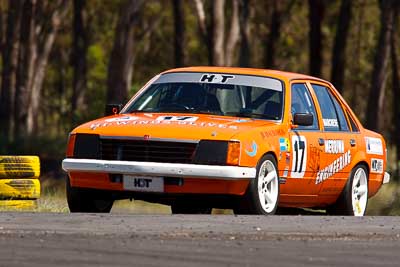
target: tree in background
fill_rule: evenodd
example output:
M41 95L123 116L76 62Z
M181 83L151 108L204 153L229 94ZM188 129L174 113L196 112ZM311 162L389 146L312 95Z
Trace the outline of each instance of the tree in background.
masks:
M374 64L371 83L371 87L368 100L367 113L367 119L366 124L369 129L380 132L383 130L384 122L384 109L385 87L387 79L387 66L389 61L390 43L390 38L394 21L394 7L396 4L396 0L383 0L379 2L380 4L380 9L381 13L380 18L380 28L379 39L376 46Z
M0 88L0 151L7 153L15 153L17 147L21 148L18 152L29 153L23 142L16 142L17 138L34 139L30 144L37 145L32 151L43 151L46 155L51 146L55 154L62 156L66 133L76 124L102 116L106 102L123 103L154 74L176 66L193 65L210 65L264 67L311 74L330 80L343 94L363 122L374 118L369 113L376 113L375 122L386 122L378 128L393 145L400 146L400 140L396 139L398 131L399 105L395 102L398 97L398 59L399 45L397 40L385 42L396 49L386 48L392 56L386 56L386 66L390 62L392 71L379 72L373 59L374 55L381 61L385 54L378 44L381 23L386 28L391 27L387 20L380 22L380 11L387 2L400 2L392 0L344 0L330 1L268 0L264 1L244 0L173 0L169 1L157 0L138 1L118 0L73 0L2 0L0 4L1 83ZM383 79L390 90L380 90L378 95L372 95L379 91L372 88L371 79L382 81L376 73L383 73ZM395 34L389 34L394 40L399 30L393 30ZM385 105L383 111L381 103L383 99ZM393 130L393 138L388 138ZM396 120L389 125L389 120Z
M225 0L217 0L211 2L211 18L207 19L205 10L206 8L203 0L194 0L199 27L200 34L207 45L209 65L218 66L231 66L233 63L235 48L238 44L240 31L239 24L239 0L232 0L230 29L228 36L226 36L225 23L226 9Z
M240 35L239 62L239 66L244 67L251 67L251 55L250 38L251 40L250 27L251 8L252 0L240 0L240 14L238 15L234 13L232 16L238 17L239 15ZM233 11L238 10L234 8ZM232 3L235 4L235 2Z
M87 103L85 94L87 86L87 52L89 44L88 38L87 25L88 20L87 15L87 4L86 0L73 0L73 37L71 58L73 69L73 80L71 102L71 122L73 126L77 122L76 115L78 113L84 112L87 108Z
M269 23L269 32L267 35L266 40L264 46L265 47L264 54L264 67L267 68L272 69L276 67L276 57L277 53L276 48L282 32L281 28L282 24L291 12L293 5L294 7L295 0L288 1L285 7L285 2L278 0L272 0L271 9L271 14L269 17L270 22Z
M9 0L9 4L6 40L3 56L2 86L1 107L0 113L1 120L5 125L2 135L7 136L10 134L10 126L13 125L12 135L19 139L38 134L39 111L41 100L41 92L49 55L53 45L56 35L61 23L66 15L69 6L67 0L62 0L54 1L50 3L33 0L25 0L13 1ZM12 117L13 123L9 122Z
M172 4L173 6L174 28L174 51L175 67L181 67L185 65L185 23L184 2L181 0L173 0Z
M264 58L265 63L264 64L265 68L269 68L271 69L275 67L276 46L278 41L280 37L282 20L283 10L282 8L283 2L278 0L272 0L272 13L270 17L270 29L266 39L265 46Z
M0 2L0 49L2 49L4 44L4 32L5 30L4 25L6 24L4 20L5 19L4 16L3 12L4 8L4 4ZM1 93L1 88L0 91Z
M337 26L333 49L332 54L331 79L332 84L337 88L339 92L343 92L346 61L346 51L348 39L348 34L350 29L350 25L352 14L352 0L342 0L341 3L339 16Z
M2 64L1 83L0 106L0 123L3 127L0 127L0 142L4 145L8 144L11 133L12 118L14 113L14 104L16 80L16 73L18 54L19 37L18 34L20 30L22 10L22 1L17 1L9 0L9 3L7 15L7 24L4 38L4 43L2 46Z
M198 24L198 29L201 40L203 44L206 44L207 48L207 52L208 64L211 65L213 64L213 59L212 44L210 30L210 23L207 22L207 16L206 18L205 8L203 0L193 0L195 8L195 13L197 18Z
M351 42L353 38L351 38L351 34L347 36L350 40L348 43L351 50L348 54L352 55L351 61L347 61L347 69L354 75L352 75L346 79L348 80L347 85L353 89L347 91L350 95L349 104L353 107L355 111L363 109L358 106L361 104L358 100L358 95L361 90L365 92L364 86L360 81L360 77L362 77L362 73L363 69L362 64L363 59L362 54L363 50L362 48L365 42L363 36L366 31L365 22L367 18L365 15L366 7L366 0L358 0L356 5L354 5L353 12L354 16L352 25L354 29L354 35L355 37L352 44ZM346 85L346 81L344 79L344 86ZM347 72L344 72L345 77ZM344 91L343 89L340 90Z
M212 2L212 26L211 24L212 32L212 36L211 40L212 46L212 65L219 66L225 66L225 46L224 48L225 40L225 0L216 0Z
M115 31L115 36L108 67L107 88L107 101L110 103L125 103L128 98L128 92L131 86L132 80L132 76L135 53L134 49L135 41L134 26L138 24L140 12L141 12L144 1L132 1L126 0L121 4L118 22Z
M396 2L393 8L394 15L393 22L393 26L391 30L390 49L391 58L392 74L392 81L393 93L392 97L393 103L393 114L392 121L394 126L392 130L393 143L398 144L396 151L396 165L399 175L400 171L400 133L400 106L398 102L400 98L400 76L398 62L399 64L398 50L397 52L398 42L397 38L398 34L398 19L400 8L400 3Z
M324 15L325 9L325 4L323 0L309 0L308 4L309 6L309 28L310 26L309 33L309 72L311 76L321 77L322 73L323 57L322 55L323 51L323 37L321 29L321 26Z
M69 6L69 0L58 0L51 3L36 2L36 0L25 1L22 17L18 65L17 70L15 108L15 122L14 120L15 129L14 134L20 137L24 137L24 133L28 136L32 136L38 134L38 121L42 87L49 56L58 30L67 13ZM45 19L50 17L50 21Z
M230 24L228 30L228 37L222 37L227 38L225 46L225 57L223 65L227 66L231 66L235 65L235 52L239 41L240 43L240 57L243 57L246 52L249 57L249 51L242 51L246 46L249 50L248 44L249 34L250 36L248 20L249 16L248 12L249 8L249 1L245 0L231 0L231 17ZM239 58L239 66L244 66L244 60L248 61L250 58L245 59ZM246 13L244 16L244 11ZM246 11L243 10L246 9Z

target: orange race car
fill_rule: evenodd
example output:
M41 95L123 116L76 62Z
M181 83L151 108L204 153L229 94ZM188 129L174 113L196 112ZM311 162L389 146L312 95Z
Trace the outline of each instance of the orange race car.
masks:
M382 184L389 182L390 176L385 170L387 163L385 142L381 135L365 129L331 83L317 78L299 74L272 70L216 67L190 67L166 71L150 80L126 105L121 111L116 104L112 109L112 115L83 124L70 133L66 159L62 163L63 169L68 172L67 189L67 200L71 212L109 212L115 199L131 198L170 205L173 213L210 213L212 208L232 208L236 214L273 214L281 207L313 207L324 208L335 214L361 216L365 214L368 198L376 194Z

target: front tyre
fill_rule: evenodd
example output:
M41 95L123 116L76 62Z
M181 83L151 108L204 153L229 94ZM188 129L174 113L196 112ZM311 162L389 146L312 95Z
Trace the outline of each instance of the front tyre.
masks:
M113 205L114 200L109 196L107 196L99 192L93 190L77 188L75 187L71 187L69 179L67 179L66 184L66 194L68 206L71 213L79 212L88 213L109 213Z
M331 208L331 212L336 215L364 216L366 211L368 200L368 173L367 168L363 165L357 165L351 172L350 176L342 193L339 197L335 205Z
M270 215L275 214L279 201L279 191L280 193L279 179L276 161L272 155L268 154L261 158L257 166L257 171L256 178L250 182L248 189L244 198L235 209L235 214L247 214Z

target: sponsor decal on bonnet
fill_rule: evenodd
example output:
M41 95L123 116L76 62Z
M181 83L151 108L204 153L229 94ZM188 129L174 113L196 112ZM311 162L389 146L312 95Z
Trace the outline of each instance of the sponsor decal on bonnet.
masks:
M197 121L198 117L194 116L160 116L155 119L158 121L179 121L192 122Z
M235 125L223 124L216 123L210 122L197 122L198 117L190 116L160 116L155 119L140 119L136 117L128 117L108 119L103 122L90 124L89 128L92 130L102 127L134 125L181 125L199 127L206 127L224 129L228 129L237 130L239 127Z
M244 122L248 122L252 120L253 119L238 119L233 122L241 123Z
M106 119L105 122L124 122L136 120L138 119L138 117L132 116L123 116L125 117L121 117Z

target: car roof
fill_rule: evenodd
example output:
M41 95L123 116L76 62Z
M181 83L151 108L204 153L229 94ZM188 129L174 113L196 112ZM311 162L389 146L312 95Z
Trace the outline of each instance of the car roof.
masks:
M303 74L296 73L277 70L264 69L250 68L228 67L201 66L194 66L192 67L188 67L171 69L161 73L162 74L176 72L205 72L226 73L235 74L252 75L272 77L287 81L299 79L312 80L323 82L330 84L328 81L315 77Z

